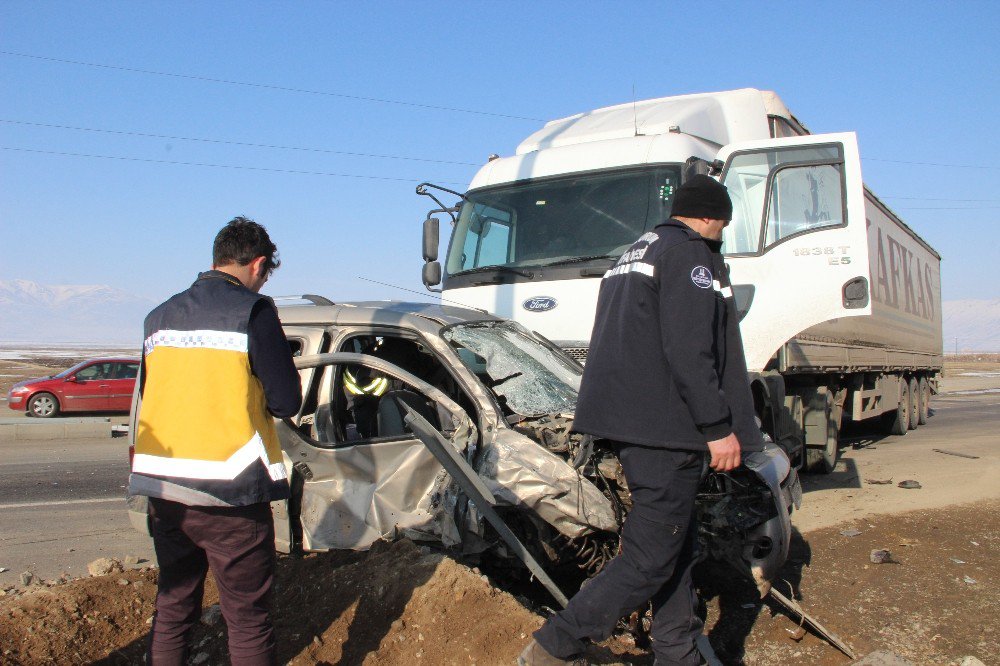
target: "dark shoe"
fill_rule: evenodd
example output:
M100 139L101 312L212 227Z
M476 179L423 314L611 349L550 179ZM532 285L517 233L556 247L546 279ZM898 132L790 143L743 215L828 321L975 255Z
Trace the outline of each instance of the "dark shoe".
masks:
M578 666L576 665L586 666L586 662L582 658L564 659L553 656L542 647L537 641L533 639L522 652L517 659L517 666Z

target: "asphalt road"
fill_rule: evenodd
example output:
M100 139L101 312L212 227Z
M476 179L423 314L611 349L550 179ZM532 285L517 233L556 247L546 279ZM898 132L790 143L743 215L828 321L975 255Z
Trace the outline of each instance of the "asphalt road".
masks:
M0 567L9 570L0 574L0 589L19 582L19 575L26 570L46 579L54 579L64 572L74 576L86 575L86 564L97 558L133 555L149 561L153 559L151 540L130 528L123 498L128 476L127 439L119 438L104 440L57 440L41 442L0 442Z
M874 428L848 428L842 441L841 461L831 475L803 475L804 505L792 515L793 526L803 532L861 519L872 514L893 514L911 510L930 509L1000 496L1000 388L957 389L934 397L932 404L933 413L928 423L902 436L886 436ZM922 485L919 489L899 489L898 482L912 479Z
M3 444L3 460L0 464L0 506L8 507L35 504L61 504L66 502L83 501L121 497L128 474L127 445L122 444L127 440L120 438L107 441L73 443L61 441L32 443L24 442L13 452L9 443Z

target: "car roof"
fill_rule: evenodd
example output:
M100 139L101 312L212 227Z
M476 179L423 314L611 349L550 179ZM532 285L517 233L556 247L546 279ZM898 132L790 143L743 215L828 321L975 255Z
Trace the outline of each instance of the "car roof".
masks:
M369 324L395 326L434 332L445 326L461 323L483 321L500 321L497 317L482 310L442 305L437 303L393 301L359 301L322 305L279 305L279 317L284 325L326 324L355 325Z
M113 357L101 357L85 359L79 363L107 362L133 362L137 363L142 361L139 357L112 356Z

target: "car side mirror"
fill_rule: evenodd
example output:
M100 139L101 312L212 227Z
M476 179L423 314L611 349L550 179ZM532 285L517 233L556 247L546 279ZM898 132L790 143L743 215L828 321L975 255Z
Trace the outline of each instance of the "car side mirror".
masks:
M71 382L75 383L79 381L75 375L72 375L67 377L63 380L66 382Z

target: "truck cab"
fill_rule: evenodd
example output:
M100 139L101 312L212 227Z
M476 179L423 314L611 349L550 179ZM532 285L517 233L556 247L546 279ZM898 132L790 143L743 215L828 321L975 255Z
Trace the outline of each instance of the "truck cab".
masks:
M668 217L675 189L693 173L711 173L727 186L734 205L734 218L722 237L751 378L764 428L799 464L830 472L836 462L836 441L806 433L819 431L805 413L820 410L836 425L823 424L823 432L839 430L844 410L860 419L896 410L889 397L911 380L919 384L907 407L910 411L922 394L927 400L940 362L940 315L923 310L924 320L913 316L917 308L885 310L887 275L874 250L879 227L891 226L908 249L888 256L899 264L917 257L913 272L929 271L928 284L914 283L933 297L939 290L938 256L863 186L857 140L852 133L811 135L773 92L746 89L654 99L604 108L549 122L522 142L512 156L489 160L478 172L456 205L431 211L451 215L452 227L443 266L437 260L438 217L424 222L424 283L432 290L440 283L443 300L508 317L551 340L585 363L601 279L627 246ZM893 361L854 362L874 349L889 350ZM850 387L832 383L831 371L852 374ZM898 339L903 319L914 334ZM895 351L923 353L916 361ZM874 324L871 314L888 315Z

